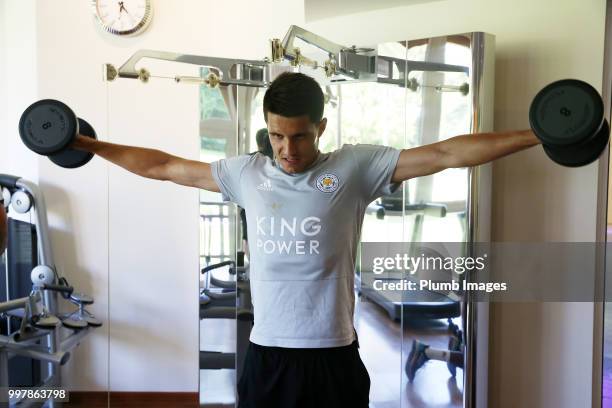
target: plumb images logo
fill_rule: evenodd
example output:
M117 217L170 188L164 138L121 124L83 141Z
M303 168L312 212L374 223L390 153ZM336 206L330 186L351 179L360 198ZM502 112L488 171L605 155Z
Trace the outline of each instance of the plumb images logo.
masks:
M612 285L595 285L601 274L602 256L612 253L612 244L587 242L420 242L361 242L360 247L360 283L364 291L389 291L392 296L398 295L398 291L411 293L405 295L423 302L435 302L443 292L457 289L456 280L460 285L460 291L474 296L471 300L487 302L599 302L612 300Z

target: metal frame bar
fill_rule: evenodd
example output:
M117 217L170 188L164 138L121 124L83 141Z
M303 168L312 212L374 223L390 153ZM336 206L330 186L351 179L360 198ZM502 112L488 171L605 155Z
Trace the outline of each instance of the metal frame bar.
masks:
M464 380L464 408L484 408L488 406L488 351L489 329L489 304L485 302L476 302L468 292L466 296L466 325L465 332L466 338ZM473 109L472 116L472 132L493 131L494 60L494 50L495 38L491 35L480 32L472 33L471 45L472 51L472 73L470 85ZM472 256L474 251L473 242L490 242L491 202L491 163L469 168L469 185L467 220L467 245L468 255ZM477 358L481 354L485 358Z
M148 72L136 68L136 64L141 60L145 58L190 64L211 68L219 72L220 85L228 85L232 84L246 86L266 86L269 82L268 62L263 60L252 60L220 58L144 49L137 51L118 69L118 77L143 79L143 74ZM173 79L178 82L182 80L193 82L198 82L201 78L175 76Z
M379 55L371 48L346 47L332 42L300 27L291 25L282 42L282 58L296 66L304 65L313 69L324 68L330 84L358 81L363 82L377 82L408 86L404 78L393 79L394 67L407 76L410 71L470 72L468 67L421 61L411 61ZM272 79L272 66L276 61L266 58L262 60L253 60L220 58L146 49L137 51L121 66L116 74L122 78L140 79L146 83L151 75L146 69L135 67L141 60L147 58L207 67L218 72L219 79L212 82L205 78L180 76L162 77L173 79L177 82L228 86L235 85L251 87L268 87ZM313 61L300 54L300 50L293 45L296 38L328 53L329 61ZM112 80L116 76L108 74L110 65L107 63L107 79Z
M606 243L601 250L602 246L597 244L595 281L594 285L596 292L594 298L604 299L604 302L594 302L593 331L592 398L591 407L597 408L602 406L603 368L603 358L605 339L605 304L611 300L605 298L607 279L606 262L607 257L612 255L607 253L607 235L609 187L610 149L609 143L598 161L598 178L596 224L596 242ZM610 122L612 106L612 42L609 38L612 34L612 0L606 0L606 9L604 45L604 54L602 95L604 103L604 118Z

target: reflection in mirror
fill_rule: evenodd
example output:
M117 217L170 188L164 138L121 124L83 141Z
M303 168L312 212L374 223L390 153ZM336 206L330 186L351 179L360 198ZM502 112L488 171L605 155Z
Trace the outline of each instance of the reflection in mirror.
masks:
M599 180L605 180L604 184L600 181L598 187L598 207L597 211L598 229L605 221L605 250L603 256L603 263L603 275L604 301L601 306L603 310L599 309L596 304L596 312L603 312L602 343L601 349L602 353L600 387L601 385L601 407L607 407L612 406L612 244L612 162L609 155L609 144L608 153L604 152L602 156L603 160L599 159ZM604 118L610 123L611 119L610 114L612 110L609 85L603 85ZM610 84L612 76L612 68L609 52L606 52L603 68L603 84ZM606 14L606 33L610 32L612 21L612 15L609 8L610 4L608 1L608 8ZM605 47L606 51L610 49L610 36L606 34ZM599 208L606 203L603 211Z
M411 275L399 270L376 275L363 264L359 278L361 299L355 321L369 320L378 324L378 330L363 330L361 352L372 377L371 401L374 405L423 407L434 406L464 406L465 316L466 300L460 292L432 291L416 296L409 291L378 290L374 282L397 283L432 278L421 271ZM470 89L473 79L468 76L473 58L469 35L406 42L408 48L402 51L408 56L404 75L406 84L399 95L391 96L398 88L387 90L376 84L364 94L353 94L354 117L342 110L342 119L362 129L362 137L356 141L411 148L433 143L461 134L482 130L483 124L474 123L471 115L476 110ZM405 242L407 255L418 256L417 247L419 242L464 243L435 256L465 256L469 248L467 216L470 196L478 192L469 188L470 172L466 169L450 169L433 175L410 180L392 194L380 198L371 204L364 220L362 242ZM347 97L353 85L342 88L342 107L352 106ZM379 108L380 122L366 116L365 111ZM373 135L380 135L378 140L367 139ZM398 105L402 112L395 112Z
M237 326L236 321L236 294L239 277L243 272L244 256L237 257L238 252L244 254L241 240L239 211L234 204L222 201L221 194L200 190L200 344L199 352L200 382L200 406L207 406L234 406L235 396ZM223 86L216 88L200 86L200 134L201 160L208 163L238 154L236 126L238 108L237 99L238 90L236 86ZM206 78L209 69L201 68L201 76Z
M612 222L612 190L608 186L607 195L607 216L606 235L604 275L604 288L603 317L603 327L602 368L601 387L602 407L612 406L612 295ZM608 177L612 176L612 167L607 170L610 172Z
M408 359L414 341L416 349L442 346L446 349L452 340L455 350L461 347L458 339L462 330L460 296L433 294L428 302L412 300L409 292L378 291L373 284L382 277L362 268L358 278L360 297L355 319L362 347L361 353L372 379L370 398L374 405L395 406L462 406L463 382L459 371L459 381L447 382L451 376L445 364L421 365L425 355L411 363ZM358 84L343 86L342 94L343 137L355 143L370 143L387 145L399 148L411 148L436 142L458 134L470 133L470 99L453 88L468 82L466 72L434 72L415 64L415 70L409 61L427 61L451 64L444 56L448 53L445 39L432 39L432 41L382 44L379 49L379 54L397 58L408 56L407 72L399 72L406 79L407 87L401 87L376 84ZM465 214L468 195L466 169L452 169L435 175L410 180L392 194L378 199L369 206L363 223L362 242L406 242L408 253L412 244L425 241L465 242ZM452 63L468 68L470 61L470 49L455 51L463 57L454 58ZM403 281L407 275L399 271L382 274L386 283Z
M465 312L461 293L444 291L421 293L418 300L413 300L409 291L403 291L402 296L404 369L403 388L406 401L405 406L463 406L464 378L463 374L464 321L461 317ZM463 71L455 72L450 71L410 70L408 77L408 94L421 102L406 104L408 128L407 142L410 147L435 143L457 135L470 133L471 99L468 95L469 89L469 79L468 74L472 56L469 43L464 36L434 38L423 44L409 43L409 61L422 61L464 67ZM415 248L419 242L466 242L466 214L469 195L467 168L445 170L430 176L409 180L405 185L406 200L404 209L406 218L404 234L409 237L410 247L407 252L419 256ZM416 282L422 279L432 279L432 272L419 271L408 278ZM442 258L451 254L436 253L427 255ZM465 253L455 253L451 256L465 256ZM456 43L453 39L463 40Z
M373 275L358 267L356 273L356 283L357 301L354 319L360 345L360 354L371 378L370 399L373 406L399 407L401 403L402 352L401 341L402 337L401 316L384 307L389 304L388 300L381 297L379 292L373 289L371 279ZM406 93L403 87L389 84L369 83L355 83L342 86L341 114L342 143L362 143L391 146L400 149L405 146L406 104ZM400 203L396 216L384 216L385 209L374 202L367 208L363 223L361 238L361 242L401 242L405 240L402 230L403 220L401 205L403 198L400 189L395 197ZM405 59L406 49L401 43L389 43L379 45L379 54L401 59ZM399 71L398 76L405 77L404 72Z

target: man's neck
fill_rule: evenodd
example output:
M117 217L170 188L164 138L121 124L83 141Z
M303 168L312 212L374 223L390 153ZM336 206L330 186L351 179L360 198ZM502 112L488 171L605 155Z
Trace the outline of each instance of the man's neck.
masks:
M308 164L304 170L300 172L290 173L288 172L284 169L276 156L274 157L274 161L275 165L285 173L291 175L297 175L302 174L306 172L312 168L318 161L318 158L319 160L321 154L320 150L317 150L316 154L313 160Z

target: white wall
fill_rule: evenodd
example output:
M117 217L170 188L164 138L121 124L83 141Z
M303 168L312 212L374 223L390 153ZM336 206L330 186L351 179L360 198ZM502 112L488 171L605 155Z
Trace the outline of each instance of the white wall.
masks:
M379 0L375 1L365 0L334 0L333 2L322 0L304 0L305 17L305 21L309 22L331 17L343 16L343 15L387 9L395 7L405 6L440 0Z
M42 160L37 171L49 204L57 261L73 283L98 298L93 311L107 322L94 338L86 340L75 355L66 378L75 389L105 389L108 376L106 357L110 358L110 387L115 390L197 390L197 191L141 179L96 159L77 171L62 170ZM37 97L53 97L64 100L94 125L103 140L162 148L187 157L198 158L196 94L167 82L144 85L127 79L106 85L101 79L101 65L107 61L119 65L136 49L150 48L224 57L261 58L268 54L268 38L283 36L290 24L303 24L303 6L301 1L233 2L231 13L197 0L174 2L155 1L154 22L144 35L127 39L112 39L95 28L88 1L62 0L60 13L56 1L37 2L36 19L8 22L4 42L26 54L18 71L37 84ZM480 30L497 35L495 121L497 130L527 127L528 102L542 85L562 77L579 77L600 88L602 75L604 0L543 1L450 0L327 19L309 24L305 27L336 42L359 45ZM490 406L501 407L520 406L565 407L590 406L592 342L592 306L588 304L542 304L536 305L498 305L492 308ZM502 241L589 241L595 237L596 165L574 170L560 168L547 160L539 148L497 161L494 166L494 239ZM0 154L10 172L31 161L33 156L11 141L11 155ZM3 85L10 88L11 101L35 99L14 82L5 63ZM4 9L15 7L32 17L34 1L16 3L5 0ZM9 122L15 123L26 102L14 103L14 113L2 122L2 131ZM23 42L24 31L36 33L35 41Z
M528 110L530 101L538 90L546 84L561 78L574 77L586 80L600 90L602 81L605 0L538 1L472 0L462 1L450 0L328 19L310 23L309 27L314 31L339 43L360 45L402 39L411 39L470 31L485 31L496 35L496 68L495 129L528 128ZM591 405L592 365L593 305L588 303L546 304L494 304L491 310L491 332L489 392L489 406L498 408L523 406L536 407L586 407ZM496 161L493 166L493 240L500 241L590 241L595 239L597 183L597 164L578 169L561 168L547 159L541 148L536 148Z
M6 38L5 40L6 35L4 27L5 27L6 14L5 9L5 3L2 1L0 1L0 23L1 21L0 30L0 61L6 61ZM0 91L4 91L5 86L6 70L5 63L0 63ZM0 112L3 112L6 110L7 102L5 97L0 97ZM4 126L5 120L4 115L0 113L0 126ZM6 91L0 94L1 95L6 95Z
M32 0L15 1L1 0L0 5L0 173L8 173L28 179L35 182L38 180L38 156L29 153L18 137L17 125L21 112L36 98L37 90L37 80L36 37L37 27L35 15L36 1Z

